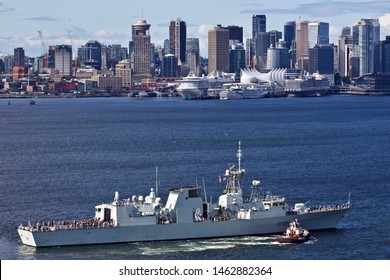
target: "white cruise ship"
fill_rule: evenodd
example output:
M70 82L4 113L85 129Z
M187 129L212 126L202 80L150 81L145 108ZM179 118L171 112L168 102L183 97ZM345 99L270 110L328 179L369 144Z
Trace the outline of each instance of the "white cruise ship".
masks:
M256 99L263 98L267 96L267 92L266 88L256 84L248 84L235 83L231 84L225 84L219 96L221 100L236 99Z
M228 83L234 83L234 74L225 73L217 71L213 71L205 77L198 77L191 71L188 76L178 81L179 85L177 89L178 93L186 99L199 99L213 97L217 97L222 88L223 84Z
M207 97L207 92L209 85L208 86L208 81L206 77L198 77L191 71L188 76L183 78L182 80L178 80L179 85L176 90L183 97L190 100L193 99L199 99Z
M290 95L303 96L319 96L327 93L330 88L329 80L323 76L316 73L312 75L305 75L299 78L294 79L286 80L285 85L285 92Z

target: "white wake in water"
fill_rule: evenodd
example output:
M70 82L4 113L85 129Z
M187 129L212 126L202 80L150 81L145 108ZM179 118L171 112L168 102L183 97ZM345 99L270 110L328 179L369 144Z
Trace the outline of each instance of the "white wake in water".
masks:
M155 242L147 244L143 244L142 248L140 250L143 255L158 255L170 253L194 252L198 252L210 250L222 250L229 249L237 247L254 246L268 246L278 244L272 236L264 236L260 237L245 237L223 238L207 240L192 240L169 242Z

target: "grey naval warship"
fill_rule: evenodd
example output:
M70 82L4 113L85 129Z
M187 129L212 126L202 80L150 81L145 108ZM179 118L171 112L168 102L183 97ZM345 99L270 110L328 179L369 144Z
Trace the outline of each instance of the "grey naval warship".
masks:
M242 179L245 173L245 169L241 168L242 151L240 142L237 154L238 162L237 169L234 164L230 164L224 175L219 177L220 181L226 183L224 192L220 195L217 203L208 202L203 200L201 195L202 187L197 185L171 188L165 206L157 194L157 187L151 190L148 196L132 196L132 198L121 199L118 192L115 192L114 200L110 203L105 203L95 206L95 214L94 218L66 221L40 222L33 224L29 221L27 225L20 225L17 230L23 244L35 247L66 246L79 245L101 244L188 239L198 239L237 236L262 235L282 232L292 219L297 219L309 230L315 230L335 228L350 207L350 198L345 204L319 207L309 207L304 203L296 203L293 207L289 207L285 201L285 197L262 191L258 180L252 181L250 198L243 200Z

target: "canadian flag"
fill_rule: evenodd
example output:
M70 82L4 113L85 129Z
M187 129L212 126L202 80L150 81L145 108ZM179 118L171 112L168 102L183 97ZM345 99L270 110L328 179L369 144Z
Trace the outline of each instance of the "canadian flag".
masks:
M221 180L221 176L218 176L218 181L220 184Z

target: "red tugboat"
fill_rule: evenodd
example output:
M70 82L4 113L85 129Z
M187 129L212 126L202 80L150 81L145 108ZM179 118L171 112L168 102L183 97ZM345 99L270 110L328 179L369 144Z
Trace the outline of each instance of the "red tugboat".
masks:
M294 219L286 229L286 230L283 235L280 235L276 236L276 240L280 243L299 243L297 244L303 243L309 240L310 236L310 232L306 229L301 228L298 223L297 219Z

